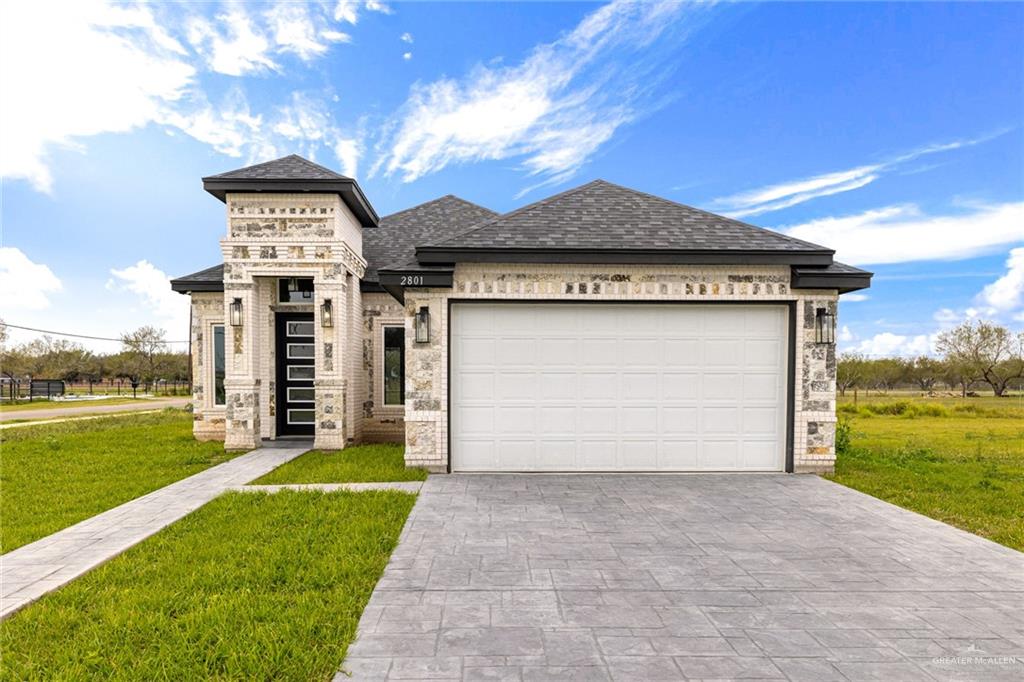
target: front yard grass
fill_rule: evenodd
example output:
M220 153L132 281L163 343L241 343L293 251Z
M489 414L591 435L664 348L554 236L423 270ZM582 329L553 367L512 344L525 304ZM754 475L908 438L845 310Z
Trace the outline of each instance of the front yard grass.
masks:
M158 413L118 416L8 429L2 432L3 445L0 449L0 550L7 552L121 504L231 458L219 442L198 442L192 437L192 415L180 410L167 410Z
M865 416L863 409L851 421L852 437L850 450L837 456L836 471L832 480L1024 552L1024 413L1017 415L1012 402L1003 402L997 416L973 416L962 411L951 410L948 416Z
M426 470L418 468L406 468L403 457L404 449L402 445L392 444L373 444L346 448L340 451L313 450L283 465L254 481L250 484L286 484L409 481L421 481L427 478Z
M0 679L11 680L91 679L140 680L256 679L327 680L340 668L362 612L391 554L416 496L391 491L318 493L286 491L274 494L227 493L106 564L15 614L0 626Z

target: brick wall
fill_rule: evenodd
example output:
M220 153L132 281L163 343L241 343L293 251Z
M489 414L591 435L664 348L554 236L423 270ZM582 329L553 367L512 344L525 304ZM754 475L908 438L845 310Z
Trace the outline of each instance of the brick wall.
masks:
M728 266L621 266L469 264L456 267L453 289L410 289L406 291L407 356L406 367L406 460L409 465L445 470L448 454L448 354L447 350L448 298L461 299L647 301L773 301L797 303L794 424L794 467L797 472L827 470L833 466L835 419L835 347L814 344L814 308L828 306L834 311L837 298L836 291L790 290L790 268L783 266L732 267ZM412 316L424 304L431 309L431 340L429 344L413 343Z

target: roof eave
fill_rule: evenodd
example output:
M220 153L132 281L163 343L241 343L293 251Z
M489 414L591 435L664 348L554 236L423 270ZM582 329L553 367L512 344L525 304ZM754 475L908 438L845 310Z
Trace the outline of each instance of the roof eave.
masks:
M379 223L379 217L356 181L337 179L326 180L306 179L276 179L272 180L228 179L213 176L202 179L204 190L226 204L226 196L228 192L281 193L319 193L338 194L364 227L376 227Z
M589 264L641 264L662 265L666 264L731 265L774 265L827 266L832 264L834 251L825 249L819 251L807 250L776 250L621 249L454 248L450 247L426 246L417 248L416 257L420 264L449 264L463 262L500 263Z
M223 282L209 281L193 281L185 279L179 279L170 281L172 291L183 294L190 294L196 292L224 292Z
M864 271L836 273L816 272L793 268L791 274L791 289L835 289L841 294L870 288L873 273Z

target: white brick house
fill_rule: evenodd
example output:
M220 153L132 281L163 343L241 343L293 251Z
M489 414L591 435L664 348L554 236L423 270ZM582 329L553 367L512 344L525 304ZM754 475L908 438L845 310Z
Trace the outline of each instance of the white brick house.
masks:
M229 449L256 448L265 439L312 437L317 448L338 449L361 442L404 441L406 462L440 471L824 471L835 464L835 314L839 294L869 287L871 274L833 261L832 250L599 180L502 215L450 195L380 219L356 182L295 155L204 179L204 188L227 205L222 264L173 281L173 290L191 295L195 436L223 440Z

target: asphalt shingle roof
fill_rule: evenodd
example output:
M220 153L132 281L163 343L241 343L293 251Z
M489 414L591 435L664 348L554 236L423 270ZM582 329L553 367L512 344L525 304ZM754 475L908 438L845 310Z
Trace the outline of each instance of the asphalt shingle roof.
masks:
M377 229L363 233L363 254L368 262L367 272L364 280L377 282L377 270L391 266L401 266L415 259L415 250L418 245L436 239L442 239L465 230L471 226L498 215L494 211L452 195L447 195L382 218Z
M352 180L347 177L295 154L242 168L211 176L203 179L234 180Z
M626 250L806 251L829 252L829 249L775 232L601 180L597 180L508 213L489 219L458 235L429 242L425 246L452 249L549 249Z

